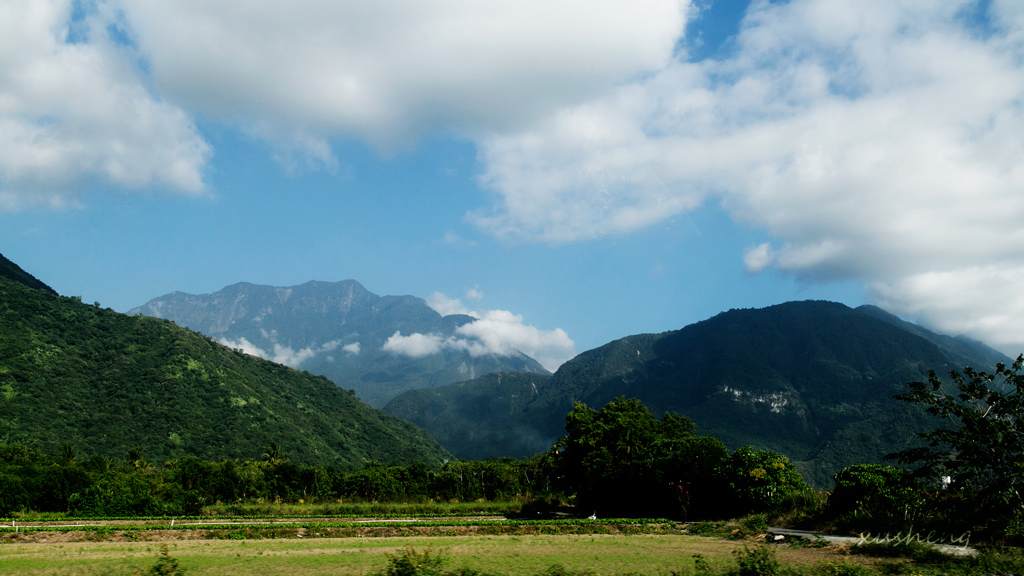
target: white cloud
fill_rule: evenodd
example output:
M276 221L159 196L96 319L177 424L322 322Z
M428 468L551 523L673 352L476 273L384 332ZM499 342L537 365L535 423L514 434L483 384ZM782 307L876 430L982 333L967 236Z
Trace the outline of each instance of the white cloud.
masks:
M456 314L468 315L476 317L476 313L464 305L460 299L451 299L439 292L435 292L426 299L426 303L429 307L442 316L446 316Z
M550 371L554 371L563 363L575 355L575 344L563 329L543 330L524 324L522 316L503 310L471 310L458 299L451 299L438 292L427 298L427 305L443 316L454 314L468 315L476 319L456 328L456 336L445 338L439 335L413 334L405 337L396 332L385 344L384 350L416 357L437 353L445 349L464 350L475 357L489 354L508 356L521 352L533 358ZM475 287L467 292L467 298L481 299L484 294Z
M343 351L351 355L359 355L361 349L361 345L359 342L355 342L346 345L342 347Z
M240 350L249 355L267 359L269 355L264 350L253 344L244 337L241 337L237 340L231 340L224 338L218 338L219 343L230 348Z
M743 257L745 266L748 272L757 273L762 271L772 264L774 258L774 254L770 243L763 243L755 247L749 249L745 252Z
M743 254L749 272L773 268L813 281L858 280L869 284L875 301L957 332L1005 343L1004 349L1024 349L1024 336L1012 336L1024 318L1012 295L1024 292L1024 283L995 272L1024 266L1024 5L1018 0L790 0L753 0L733 49L723 59L693 63L672 54L686 24L687 0L591 0L496 2L468 0L350 2L178 1L97 0L84 20L71 21L72 0L28 0L0 4L0 210L14 210L34 204L74 205L79 191L99 183L129 189L165 188L190 194L203 193L203 172L211 152L192 118L232 125L272 142L282 157L332 165L331 138L361 138L386 151L409 146L426 133L453 134L475 140L484 170L480 182L498 196L499 204L469 217L490 234L511 240L567 242L635 231L710 202L720 202L737 221L765 231L774 239ZM981 31L963 13L986 8L990 27ZM269 352L293 363L305 360L304 349ZM987 279L986 290L967 289L971 275ZM123 30L133 44L110 40L111 27ZM446 300L445 310L470 310L459 300ZM449 233L444 242L465 242Z
M269 141L277 150L275 155L289 170L303 163L335 167L331 138L360 138L386 151L411 147L426 133L472 136L528 123L565 105L585 100L625 80L660 69L670 58L686 18L688 0L590 0L495 2L464 0L348 2L300 0L286 4L256 0L141 2L134 0L27 0L0 5L0 208L10 210L41 202L57 206L74 203L77 192L96 182L131 189L162 187L194 194L204 191L202 174L211 151L194 126L194 117L231 125ZM71 13L86 11L85 19Z
M412 357L417 358L439 353L444 347L444 339L438 335L427 335L416 333L406 336L401 335L401 333L396 331L385 343L382 348L385 351Z
M318 347L307 347L296 351L289 346L284 346L276 342L272 342L273 350L268 351L255 345L244 337L234 340L219 337L218 342L233 349L239 349L248 354L268 360L294 368L298 368L302 363L320 354L332 352L340 345L341 340L335 340ZM344 346L342 350L348 351L349 346ZM355 353L358 353L358 343L357 343Z
M238 125L288 147L297 147L322 160L330 161L329 137L356 136L384 148L408 146L423 134L434 131L471 134L514 127L642 73L659 69L668 59L685 24L686 0L589 0L494 2L467 0L340 2L328 0L299 0L285 4L272 2L183 0L175 2L135 2L124 0L118 2L162 92L194 111Z
M510 355L519 350L535 359L549 370L553 371L563 363L575 355L575 344L564 330L557 328L553 330L541 330L523 323L523 317L504 310L490 310L483 313L479 319L461 326L455 331L458 335L467 337L468 342L481 344L486 353L502 355Z
M1023 352L1020 319L1024 318L1024 267L1020 262L1006 262L964 267L951 270L915 274L889 282L877 282L869 287L872 297L883 309L898 310L902 314L947 333L962 333L984 338L985 342L1004 351L1013 358Z
M478 289L478 285L466 291L466 298L469 300L479 301L483 299L484 293Z
M872 284L871 295L898 314L911 314L949 330L1004 343L1004 349L1024 349L1024 337L1012 329L1024 320L1016 295L1024 292L1024 281L992 271L1024 269L1024 62L1024 4L997 0L989 7L990 35L971 28L962 15L973 1L795 0L785 3L753 2L730 57L717 61L673 62L658 72L585 103L567 107L515 133L496 133L480 141L485 170L481 183L500 194L501 205L469 216L482 228L502 238L563 242L633 231L717 200L739 221L767 231L775 240L744 253L746 268L753 272L772 267L811 281L860 280Z
M41 203L57 207L77 204L77 193L91 183L98 182L136 190L156 185L193 195L203 191L202 171L211 151L185 112L153 95L132 63L132 50L109 39L106 27L112 23L111 12L102 9L80 21L71 23L72 0L32 0L0 4L0 131L0 209L10 211Z

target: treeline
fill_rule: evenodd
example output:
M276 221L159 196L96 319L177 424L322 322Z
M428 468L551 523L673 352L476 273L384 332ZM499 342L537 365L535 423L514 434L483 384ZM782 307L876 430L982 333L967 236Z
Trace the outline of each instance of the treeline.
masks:
M24 510L65 513L75 516L199 516L204 506L221 503L317 503L341 501L383 502L472 501L483 499L497 501L550 495L550 466L543 457L522 461L507 459L447 462L437 470L418 462L408 466L368 463L353 472L321 465L300 465L287 461L272 444L262 460L237 461L229 459L213 462L189 456L171 460L158 467L147 462L136 452L130 452L120 461L97 456L78 459L66 445L58 455L49 455L18 445L0 445L0 517Z
M567 417L567 435L549 451L525 460L507 458L478 461L450 461L435 469L419 462L405 466L369 462L357 470L291 463L276 444L271 444L259 460L233 460L207 461L191 456L169 460L159 467L148 463L137 449L114 461L100 456L79 457L72 446L64 445L53 455L17 445L0 446L0 516L23 510L66 513L75 516L124 516L199 515L208 504L260 503L517 501L537 507L572 502L580 515L669 517L684 520L731 517L782 510L804 495L815 494L784 456L744 447L731 453L715 438L695 435L691 420L671 413L659 420L637 400L620 398L595 411L580 403Z
M1024 455L1018 423L1024 415L1024 357L1011 370L998 366L999 374L1014 384L1018 394L1002 394L987 386L995 377L972 372L957 382L965 398L972 389L996 407L983 409L959 397L937 395L942 383L934 376L930 388L913 382L914 394L899 399L933 402L937 414L956 409L957 418L972 425L922 434L958 448L951 457L937 442L932 446L895 455L905 463L925 461L916 471L879 465L854 465L837 474L832 494L819 493L805 483L790 461L779 454L747 447L729 452L717 438L697 435L690 419L668 412L659 420L639 400L618 398L597 411L578 402L566 418L566 435L548 451L525 460L449 461L434 469L420 462L405 466L370 462L355 470L291 463L276 444L271 444L259 460L207 461L191 456L173 459L156 468L134 450L115 461L96 455L80 458L69 444L51 455L19 445L0 445L0 517L21 511L55 512L80 517L195 516L213 504L364 502L390 503L519 502L529 512L572 503L578 516L619 517L665 517L680 520L725 519L763 513L762 519L826 531L924 531L951 542L978 534L988 540L1016 541L1024 534L1019 471ZM995 460L985 458L990 452L1003 457ZM986 419L996 409L998 418Z

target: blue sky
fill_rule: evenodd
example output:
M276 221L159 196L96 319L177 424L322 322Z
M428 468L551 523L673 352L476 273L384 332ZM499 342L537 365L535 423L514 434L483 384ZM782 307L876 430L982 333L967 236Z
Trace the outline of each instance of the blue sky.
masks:
M123 311L174 290L205 294L239 281L285 286L312 280L356 279L377 294L412 294L477 312L511 311L537 340L527 352L541 355L556 328L567 334L547 356L550 363L625 335L675 329L731 308L760 307L796 299L828 299L854 306L870 302L945 332L970 334L1012 352L1023 348L1024 292L1024 155L1024 11L1014 2L744 2L616 1L547 3L384 2L366 11L357 3L302 1L283 14L224 3L183 2L157 8L130 1L31 0L0 8L0 103L0 180L0 252L59 291Z

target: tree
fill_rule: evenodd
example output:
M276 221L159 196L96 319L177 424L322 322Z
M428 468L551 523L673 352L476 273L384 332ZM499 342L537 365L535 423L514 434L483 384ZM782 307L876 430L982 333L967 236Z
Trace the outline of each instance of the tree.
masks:
M852 529L885 530L895 531L907 529L919 521L923 500L923 492L909 470L876 464L861 464L845 468L834 476L835 487L828 499L829 511L841 523Z
M999 529L1022 511L1024 480L1024 376L1021 372L1024 360L1021 354L1010 368L999 362L993 373L978 372L970 367L948 373L954 391L938 377L934 371L929 372L928 383L916 382L907 383L911 392L895 395L900 401L923 404L929 413L948 419L949 426L917 434L929 443L925 446L886 456L907 464L920 464L915 475L930 480L936 487L947 477L946 493L970 504L964 508L977 512L972 520L982 526Z
M288 461L287 459L282 457L282 453L279 445L277 442L273 442L268 445L266 451L262 454L262 458L269 466L276 466Z
M809 488L788 458L779 454L746 446L736 450L722 464L719 469L722 505L732 516L741 516L754 513L779 511L793 494Z
M723 445L715 439L694 436L695 425L688 418L667 412L660 422L639 400L620 397L596 411L579 402L567 416L567 434L554 448L558 470L569 491L575 492L578 506L585 512L593 510L605 516L614 515L632 516L647 515L686 517L694 486L703 486L727 453Z

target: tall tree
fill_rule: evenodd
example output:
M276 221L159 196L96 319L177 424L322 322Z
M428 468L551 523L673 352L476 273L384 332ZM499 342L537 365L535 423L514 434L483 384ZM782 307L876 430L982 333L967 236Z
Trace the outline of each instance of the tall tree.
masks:
M912 382L908 384L910 392L896 395L897 400L923 404L930 413L949 419L949 426L917 434L928 442L927 446L906 450L889 456L907 464L918 464L917 475L937 485L943 482L948 499L960 501L964 512L960 518L975 523L976 527L999 530L1024 510L1024 380L1022 355L1009 367L999 363L993 373L979 372L969 367L948 373L952 386L946 383L933 371L929 372L928 383Z
M578 507L606 516L630 516L647 515L687 517L695 488L705 487L727 454L725 447L716 439L694 436L695 426L688 418L667 412L660 421L639 400L620 397L596 411L579 402L567 416L566 435L555 447L556 461L567 488L576 494Z

